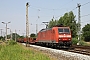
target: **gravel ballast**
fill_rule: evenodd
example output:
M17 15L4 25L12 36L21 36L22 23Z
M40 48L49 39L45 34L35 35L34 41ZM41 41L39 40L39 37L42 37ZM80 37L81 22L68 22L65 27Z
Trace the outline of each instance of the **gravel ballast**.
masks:
M64 51L63 50L59 50L50 48L43 47L34 45L30 45L30 47L32 47L41 51L43 51L50 54L51 56L55 56L58 60L90 60L90 56L76 53ZM23 45L25 45L24 43Z

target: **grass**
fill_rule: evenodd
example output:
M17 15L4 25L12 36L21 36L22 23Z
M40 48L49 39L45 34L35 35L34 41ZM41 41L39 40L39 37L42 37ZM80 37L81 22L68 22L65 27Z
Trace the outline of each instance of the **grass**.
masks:
M90 46L90 44L88 44L84 41L80 41L80 45L85 46Z
M85 46L90 46L90 44L89 44L83 40L80 40L79 43L80 45ZM72 38L72 43L73 45L77 45L78 41L78 39L74 38Z
M0 60L49 60L51 59L47 56L39 52L36 52L31 49L24 49L27 47L24 48L20 45L17 44L13 45L7 44L9 45L5 44L7 45L0 45Z

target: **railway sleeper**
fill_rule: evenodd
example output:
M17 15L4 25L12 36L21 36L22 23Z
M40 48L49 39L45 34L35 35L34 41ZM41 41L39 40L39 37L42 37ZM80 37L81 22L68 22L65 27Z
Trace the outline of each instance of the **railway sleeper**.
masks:
M86 54L90 56L90 52L86 52L88 53Z
M74 53L75 52L76 53L80 53L82 51L79 49L75 49Z
M87 52L87 50L82 50L81 52L82 54L86 54Z

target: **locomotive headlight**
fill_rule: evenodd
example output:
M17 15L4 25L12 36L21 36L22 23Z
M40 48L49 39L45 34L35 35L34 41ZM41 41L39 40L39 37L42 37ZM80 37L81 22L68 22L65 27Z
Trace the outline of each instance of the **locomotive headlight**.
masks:
M60 37L59 40L61 40Z
M57 39L60 41L63 39L59 38Z
M67 35L67 37L71 37L71 35Z
M72 40L70 38L67 40Z
M60 35L59 34L59 38L62 38L64 36Z

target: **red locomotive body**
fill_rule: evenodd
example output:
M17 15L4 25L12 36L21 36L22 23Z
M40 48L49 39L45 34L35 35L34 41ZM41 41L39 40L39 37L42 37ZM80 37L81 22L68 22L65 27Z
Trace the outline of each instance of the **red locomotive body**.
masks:
M45 45L54 46L71 46L71 42L72 38L70 28L68 27L54 27L50 29L43 29L40 31L39 31L36 41L36 43Z

